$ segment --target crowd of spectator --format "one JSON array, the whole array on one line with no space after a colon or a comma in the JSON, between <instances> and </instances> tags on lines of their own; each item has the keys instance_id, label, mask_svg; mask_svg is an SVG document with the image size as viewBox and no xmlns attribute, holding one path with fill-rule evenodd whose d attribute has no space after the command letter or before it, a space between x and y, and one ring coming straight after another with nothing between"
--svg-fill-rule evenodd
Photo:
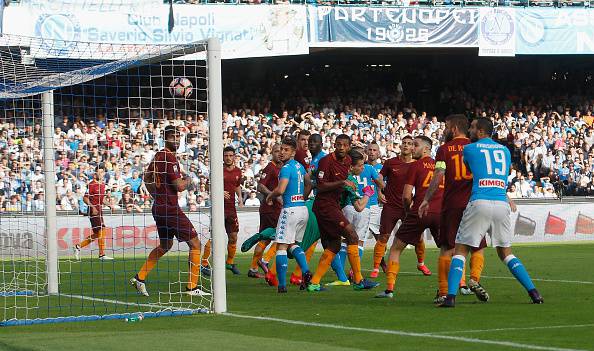
<instances>
[{"instance_id":1,"label":"crowd of spectator","mask_svg":"<svg viewBox=\"0 0 594 351\"><path fill-rule=\"evenodd\" d=\"M417 108L406 96L402 84L396 83L390 91L382 88L349 89L348 84L318 91L315 87L298 87L282 89L255 97L246 93L250 89L243 89L243 94L230 93L224 102L223 135L225 145L232 145L237 151L237 165L243 172L242 188L246 206L259 206L261 200L255 190L259 175L270 159L271 147L286 135L305 130L322 135L324 151L331 151L335 136L342 133L350 135L354 144L364 145L372 141L377 142L384 160L398 155L401 138L406 135L425 135L433 139L435 151L444 133L446 113L433 115ZM179 194L179 205L188 210L193 211L210 204L209 185L208 123L204 114L174 112L170 110L149 111L138 109L123 115L116 109L99 110L90 108L56 110L53 144L56 152L57 205L59 210L86 212L86 206L82 200L97 165L104 164L107 170L106 181L108 196L104 209L132 213L150 210L151 199L142 180L143 169L163 143L161 132L167 124L177 125L185 137L178 151L181 168L192 180L188 189ZM439 95L439 104L467 114L469 118L479 116L491 118L495 125L495 138L510 148L514 161L510 177L509 196L517 198L552 198L562 195L594 195L594 118L593 113L594 99L582 96L551 96L541 99L532 99L521 94L489 95L477 98L466 90L442 88ZM39 111L6 104L0 123L0 212L42 211L45 207L42 150L44 139L39 115L31 111ZM85 106L86 101L78 101L76 105Z\"/></svg>"}]
</instances>

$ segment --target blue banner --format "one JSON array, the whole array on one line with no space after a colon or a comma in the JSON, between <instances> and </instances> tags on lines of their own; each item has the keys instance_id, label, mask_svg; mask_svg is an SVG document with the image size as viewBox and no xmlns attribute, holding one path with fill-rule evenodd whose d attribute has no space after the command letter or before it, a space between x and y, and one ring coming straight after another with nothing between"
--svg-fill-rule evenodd
<instances>
[{"instance_id":1,"label":"blue banner","mask_svg":"<svg viewBox=\"0 0 594 351\"><path fill-rule=\"evenodd\" d=\"M594 9L578 9L564 8L562 9L516 9L516 54L594 54Z\"/></svg>"},{"instance_id":2,"label":"blue banner","mask_svg":"<svg viewBox=\"0 0 594 351\"><path fill-rule=\"evenodd\" d=\"M478 46L478 34L479 12L477 8L430 8L408 7L395 8L379 7L336 7L321 6L317 7L309 7L310 35L310 46L337 46L360 47L385 46L392 47L474 47Z\"/></svg>"}]
</instances>

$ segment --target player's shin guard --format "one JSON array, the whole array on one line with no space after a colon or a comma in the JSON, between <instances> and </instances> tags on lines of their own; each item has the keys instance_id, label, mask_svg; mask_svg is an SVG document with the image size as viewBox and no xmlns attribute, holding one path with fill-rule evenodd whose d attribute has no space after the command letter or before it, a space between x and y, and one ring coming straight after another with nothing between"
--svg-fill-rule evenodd
<instances>
[{"instance_id":1,"label":"player's shin guard","mask_svg":"<svg viewBox=\"0 0 594 351\"><path fill-rule=\"evenodd\" d=\"M187 288L191 290L197 287L198 282L199 278L200 266L200 248L196 249L190 249L189 254L189 276Z\"/></svg>"},{"instance_id":2,"label":"player's shin guard","mask_svg":"<svg viewBox=\"0 0 594 351\"><path fill-rule=\"evenodd\" d=\"M296 245L293 245L290 250L297 263L301 268L302 272L307 272L309 271L308 262L307 262L305 253L302 248Z\"/></svg>"},{"instance_id":3,"label":"player's shin guard","mask_svg":"<svg viewBox=\"0 0 594 351\"><path fill-rule=\"evenodd\" d=\"M211 241L209 240L205 243L204 250L201 261L201 265L205 267L208 267L209 265L208 259L209 259L211 251Z\"/></svg>"},{"instance_id":4,"label":"player's shin guard","mask_svg":"<svg viewBox=\"0 0 594 351\"><path fill-rule=\"evenodd\" d=\"M286 277L288 265L288 261L287 254L286 250L277 250L276 255L276 262L277 278L279 283L279 287L286 287Z\"/></svg>"},{"instance_id":5,"label":"player's shin guard","mask_svg":"<svg viewBox=\"0 0 594 351\"><path fill-rule=\"evenodd\" d=\"M448 277L448 296L456 296L458 289L458 287L464 271L465 262L466 258L461 255L454 255L451 261Z\"/></svg>"},{"instance_id":6,"label":"player's shin guard","mask_svg":"<svg viewBox=\"0 0 594 351\"><path fill-rule=\"evenodd\" d=\"M347 253L350 265L354 275L355 283L359 283L363 278L361 272L361 265L358 248L358 245L354 244L355 245L348 245L347 249Z\"/></svg>"},{"instance_id":7,"label":"player's shin guard","mask_svg":"<svg viewBox=\"0 0 594 351\"><path fill-rule=\"evenodd\" d=\"M226 264L233 264L236 252L236 244L228 244L227 247L227 255Z\"/></svg>"},{"instance_id":8,"label":"player's shin guard","mask_svg":"<svg viewBox=\"0 0 594 351\"><path fill-rule=\"evenodd\" d=\"M275 257L277 248L277 244L275 243L274 242L264 256L264 260L265 262L269 262Z\"/></svg>"},{"instance_id":9,"label":"player's shin guard","mask_svg":"<svg viewBox=\"0 0 594 351\"><path fill-rule=\"evenodd\" d=\"M479 282L482 272L484 265L484 256L482 252L478 251L473 253L472 254L470 260L470 266L471 270L470 277L472 279L476 282Z\"/></svg>"},{"instance_id":10,"label":"player's shin guard","mask_svg":"<svg viewBox=\"0 0 594 351\"><path fill-rule=\"evenodd\" d=\"M504 260L504 262L507 266L516 279L521 283L524 288L528 291L535 289L535 287L527 271L522 263L518 258L513 255L508 255Z\"/></svg>"},{"instance_id":11,"label":"player's shin guard","mask_svg":"<svg viewBox=\"0 0 594 351\"><path fill-rule=\"evenodd\" d=\"M386 274L387 276L387 285L386 290L393 291L394 291L394 288L397 277L400 267L399 262L391 261L389 261L388 268L388 270Z\"/></svg>"},{"instance_id":12,"label":"player's shin guard","mask_svg":"<svg viewBox=\"0 0 594 351\"><path fill-rule=\"evenodd\" d=\"M268 243L264 241L260 241L255 247L250 267L251 270L257 270L258 268L258 261L262 258L263 254L264 251Z\"/></svg>"},{"instance_id":13,"label":"player's shin guard","mask_svg":"<svg viewBox=\"0 0 594 351\"><path fill-rule=\"evenodd\" d=\"M103 228L99 231L98 236L98 242L99 252L99 256L101 256L105 255L105 232L105 228Z\"/></svg>"},{"instance_id":14,"label":"player's shin guard","mask_svg":"<svg viewBox=\"0 0 594 351\"><path fill-rule=\"evenodd\" d=\"M448 273L451 263L452 257L448 256L440 256L438 259L438 278L439 296L443 296L447 295L448 291Z\"/></svg>"},{"instance_id":15,"label":"player's shin guard","mask_svg":"<svg viewBox=\"0 0 594 351\"><path fill-rule=\"evenodd\" d=\"M137 275L139 280L144 281L149 273L150 273L157 263L160 258L166 253L162 248L158 246L151 251L147 259L141 268Z\"/></svg>"},{"instance_id":16,"label":"player's shin guard","mask_svg":"<svg viewBox=\"0 0 594 351\"><path fill-rule=\"evenodd\" d=\"M319 284L322 278L326 273L329 268L330 268L332 261L336 255L336 254L328 249L325 249L320 259L318 266L314 275L311 281L312 284Z\"/></svg>"},{"instance_id":17,"label":"player's shin guard","mask_svg":"<svg viewBox=\"0 0 594 351\"><path fill-rule=\"evenodd\" d=\"M341 260L340 253L336 255L332 261L331 266L337 277L340 281L344 282L348 281L348 278L344 270L344 266L342 264Z\"/></svg>"},{"instance_id":18,"label":"player's shin guard","mask_svg":"<svg viewBox=\"0 0 594 351\"><path fill-rule=\"evenodd\" d=\"M347 245L346 243L342 243L341 246L341 248L338 254L336 255L338 256L340 260L340 264L343 269L345 266L347 254Z\"/></svg>"},{"instance_id":19,"label":"player's shin guard","mask_svg":"<svg viewBox=\"0 0 594 351\"><path fill-rule=\"evenodd\" d=\"M374 258L373 269L379 269L380 264L383 257L385 253L387 244L380 241L377 241L374 248Z\"/></svg>"},{"instance_id":20,"label":"player's shin guard","mask_svg":"<svg viewBox=\"0 0 594 351\"><path fill-rule=\"evenodd\" d=\"M425 257L425 241L421 239L415 247L415 251L417 258L418 264L421 265L424 263Z\"/></svg>"}]
</instances>

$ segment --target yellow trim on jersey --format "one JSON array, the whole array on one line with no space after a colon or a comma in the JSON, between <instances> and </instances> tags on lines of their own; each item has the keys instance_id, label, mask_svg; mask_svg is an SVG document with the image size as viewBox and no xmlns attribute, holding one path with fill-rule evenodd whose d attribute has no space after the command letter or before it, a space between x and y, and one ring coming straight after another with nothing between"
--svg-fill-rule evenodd
<instances>
[{"instance_id":1,"label":"yellow trim on jersey","mask_svg":"<svg viewBox=\"0 0 594 351\"><path fill-rule=\"evenodd\" d=\"M437 161L435 164L435 169L446 170L446 162L444 161Z\"/></svg>"}]
</instances>

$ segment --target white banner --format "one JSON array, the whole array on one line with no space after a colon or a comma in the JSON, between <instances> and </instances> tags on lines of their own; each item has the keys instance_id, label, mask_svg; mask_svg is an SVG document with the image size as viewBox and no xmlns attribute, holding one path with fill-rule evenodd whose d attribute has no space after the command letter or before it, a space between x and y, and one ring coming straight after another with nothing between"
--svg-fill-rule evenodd
<instances>
[{"instance_id":1,"label":"white banner","mask_svg":"<svg viewBox=\"0 0 594 351\"><path fill-rule=\"evenodd\" d=\"M515 56L516 42L516 35L515 14L514 9L499 7L497 8L480 8L479 37L479 56Z\"/></svg>"},{"instance_id":2,"label":"white banner","mask_svg":"<svg viewBox=\"0 0 594 351\"><path fill-rule=\"evenodd\" d=\"M585 203L567 204L556 203L552 204L519 204L517 213L511 214L514 227L513 243L535 243L594 240L594 203ZM106 234L106 244L111 253L140 253L158 246L158 237L151 213L130 215L105 215L105 223L108 228ZM45 255L44 232L44 217L16 217L0 216L0 256L21 252L24 256ZM72 255L72 247L91 234L88 216L59 216L57 220L59 252L61 256ZM238 237L239 244L259 230L259 212L238 212L240 231ZM203 244L210 235L210 220L208 215L193 213L188 216L200 234ZM187 244L173 246L173 251L187 251ZM374 246L374 240L367 240L366 246ZM97 247L96 241L91 247L96 254ZM425 236L428 241L433 242L428 232Z\"/></svg>"},{"instance_id":3,"label":"white banner","mask_svg":"<svg viewBox=\"0 0 594 351\"><path fill-rule=\"evenodd\" d=\"M114 54L111 46L99 46L97 50L78 50L76 42L107 43L117 45L117 50L126 50L126 45L130 45L130 50L138 50L133 44L153 45L182 44L218 37L222 43L223 59L303 54L307 54L309 50L306 29L306 7L297 5L255 6L197 5L174 5L174 18L175 26L172 32L168 32L169 5L162 4L158 6L146 7L142 9L131 7L121 11L96 11L86 8L73 8L69 11L49 6L8 6L5 11L4 33L44 39L44 53L49 57L60 57L94 59L112 59Z\"/></svg>"}]
</instances>

